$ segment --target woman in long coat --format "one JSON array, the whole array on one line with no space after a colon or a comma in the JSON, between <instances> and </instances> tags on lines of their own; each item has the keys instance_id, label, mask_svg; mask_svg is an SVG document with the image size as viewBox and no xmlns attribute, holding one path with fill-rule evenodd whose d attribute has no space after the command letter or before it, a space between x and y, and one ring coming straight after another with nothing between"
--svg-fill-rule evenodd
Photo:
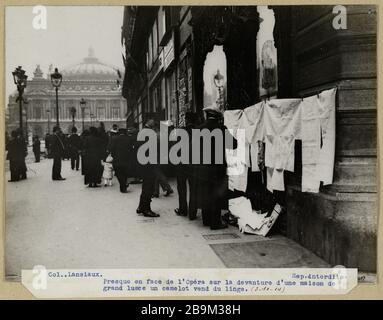
<instances>
[{"instance_id":1,"label":"woman in long coat","mask_svg":"<svg viewBox=\"0 0 383 320\"><path fill-rule=\"evenodd\" d=\"M98 129L92 126L89 130L91 134L85 139L84 148L86 167L85 172L85 183L89 185L89 187L97 187L100 182L101 184L101 179L103 168L101 162L104 156L103 143L98 134Z\"/></svg>"}]
</instances>

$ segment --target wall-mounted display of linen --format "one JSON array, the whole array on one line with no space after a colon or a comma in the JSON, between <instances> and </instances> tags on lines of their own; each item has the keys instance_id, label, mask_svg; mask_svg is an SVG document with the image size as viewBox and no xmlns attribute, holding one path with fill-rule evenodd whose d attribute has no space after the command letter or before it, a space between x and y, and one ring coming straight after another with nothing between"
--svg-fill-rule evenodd
<instances>
[{"instance_id":1,"label":"wall-mounted display of linen","mask_svg":"<svg viewBox=\"0 0 383 320\"><path fill-rule=\"evenodd\" d=\"M321 180L324 185L331 184L333 180L333 173L335 150L335 106L336 88L302 99L273 99L256 104L243 110L235 110L225 111L225 125L236 130L240 128L245 130L246 142L250 144L251 165L247 160L246 165L254 171L259 171L259 141L265 142L265 165L267 169L267 188L271 191L275 190L284 191L284 170L294 172L294 154L295 140L302 140L302 192L318 192Z\"/></svg>"},{"instance_id":2,"label":"wall-mounted display of linen","mask_svg":"<svg viewBox=\"0 0 383 320\"><path fill-rule=\"evenodd\" d=\"M320 181L323 181L324 185L331 184L333 180L333 172L335 152L335 104L336 88L321 92L318 96L316 95L305 98L301 103L302 116L301 117L302 139L302 192L319 192Z\"/></svg>"}]
</instances>

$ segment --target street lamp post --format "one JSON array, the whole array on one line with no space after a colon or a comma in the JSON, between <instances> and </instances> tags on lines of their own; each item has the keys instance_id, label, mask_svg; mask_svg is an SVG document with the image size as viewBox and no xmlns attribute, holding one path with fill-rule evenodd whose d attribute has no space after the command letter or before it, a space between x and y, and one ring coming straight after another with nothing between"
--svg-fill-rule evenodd
<instances>
[{"instance_id":1,"label":"street lamp post","mask_svg":"<svg viewBox=\"0 0 383 320\"><path fill-rule=\"evenodd\" d=\"M50 135L50 110L46 110L48 119L47 118L48 122L48 132Z\"/></svg>"},{"instance_id":2,"label":"street lamp post","mask_svg":"<svg viewBox=\"0 0 383 320\"><path fill-rule=\"evenodd\" d=\"M76 127L75 126L75 122L76 108L74 107L73 106L70 110L72 118L72 128Z\"/></svg>"},{"instance_id":3,"label":"street lamp post","mask_svg":"<svg viewBox=\"0 0 383 320\"><path fill-rule=\"evenodd\" d=\"M26 130L25 128L26 132L26 136L27 144L29 144L29 140L28 123L28 107L29 101L27 99L23 99L23 100L25 107L25 118L26 122L25 120Z\"/></svg>"},{"instance_id":4,"label":"street lamp post","mask_svg":"<svg viewBox=\"0 0 383 320\"><path fill-rule=\"evenodd\" d=\"M84 114L86 102L83 97L80 101L81 110L82 114L82 133L84 130Z\"/></svg>"},{"instance_id":5,"label":"street lamp post","mask_svg":"<svg viewBox=\"0 0 383 320\"><path fill-rule=\"evenodd\" d=\"M55 68L55 72L51 74L51 80L52 84L55 89L56 95L56 125L59 126L59 116L58 97L58 88L60 87L62 80L62 75L58 72L58 68Z\"/></svg>"},{"instance_id":6,"label":"street lamp post","mask_svg":"<svg viewBox=\"0 0 383 320\"><path fill-rule=\"evenodd\" d=\"M21 130L23 126L22 121L22 103L23 101L22 96L27 85L27 80L28 76L26 75L25 74L25 70L23 70L21 66L18 66L12 73L15 85L17 86L17 88L19 95L16 101L20 102L19 103L19 125Z\"/></svg>"},{"instance_id":7,"label":"street lamp post","mask_svg":"<svg viewBox=\"0 0 383 320\"><path fill-rule=\"evenodd\" d=\"M93 125L93 113L90 113L90 114L91 128Z\"/></svg>"}]
</instances>

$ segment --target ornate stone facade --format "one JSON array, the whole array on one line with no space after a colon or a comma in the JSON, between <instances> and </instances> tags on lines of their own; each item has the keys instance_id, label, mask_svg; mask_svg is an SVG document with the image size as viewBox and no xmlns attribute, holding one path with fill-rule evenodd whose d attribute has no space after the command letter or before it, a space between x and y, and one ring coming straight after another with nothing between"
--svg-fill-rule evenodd
<instances>
[{"instance_id":1,"label":"ornate stone facade","mask_svg":"<svg viewBox=\"0 0 383 320\"><path fill-rule=\"evenodd\" d=\"M59 113L59 120L62 130L66 133L70 131L73 123L71 109L75 108L75 125L80 133L82 130L82 122L85 128L103 121L107 130L115 123L124 128L126 124L126 101L121 94L121 86L119 85L121 77L120 71L113 67L102 62L94 56L94 52L90 47L88 56L79 63L68 67L62 70L59 69L63 77L62 83L58 91ZM27 122L29 135L36 134L42 136L49 131L52 132L53 127L56 123L56 103L55 92L49 77L52 70L48 71L45 77L39 66L37 66L34 72L33 77L28 83L24 96L29 102L23 106L27 111ZM12 96L9 105L9 114L13 115L12 108L18 109L18 104L13 103ZM82 111L80 101L83 98L86 102L83 114ZM13 124L11 120L7 128L11 128ZM18 117L14 120L19 121Z\"/></svg>"}]
</instances>

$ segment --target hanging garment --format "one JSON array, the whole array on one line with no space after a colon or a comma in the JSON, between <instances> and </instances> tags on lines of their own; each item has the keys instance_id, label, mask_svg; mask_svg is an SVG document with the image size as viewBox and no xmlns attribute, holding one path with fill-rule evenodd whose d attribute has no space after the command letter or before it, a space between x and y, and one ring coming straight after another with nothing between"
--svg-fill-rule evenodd
<instances>
[{"instance_id":1,"label":"hanging garment","mask_svg":"<svg viewBox=\"0 0 383 320\"><path fill-rule=\"evenodd\" d=\"M264 140L264 103L260 102L243 110L243 115L241 119L241 128L245 128L246 140L250 147L250 162L251 170L254 172L260 171L258 164L259 156L259 146L258 144Z\"/></svg>"},{"instance_id":2,"label":"hanging garment","mask_svg":"<svg viewBox=\"0 0 383 320\"><path fill-rule=\"evenodd\" d=\"M240 127L242 115L243 115L243 110L226 110L224 113L224 125L229 129L233 130L232 133L235 138L237 138L236 135L237 129Z\"/></svg>"},{"instance_id":3,"label":"hanging garment","mask_svg":"<svg viewBox=\"0 0 383 320\"><path fill-rule=\"evenodd\" d=\"M300 107L301 99L273 99L265 102L264 113L264 127L265 135L294 136L296 140L301 138L300 119L301 116L300 111Z\"/></svg>"},{"instance_id":4,"label":"hanging garment","mask_svg":"<svg viewBox=\"0 0 383 320\"><path fill-rule=\"evenodd\" d=\"M336 106L336 88L324 91L319 94L318 104L319 106L320 120L322 139L322 145L320 151L317 167L317 171L320 179L324 185L333 184L333 176L335 156L335 144L336 124L335 120Z\"/></svg>"},{"instance_id":5,"label":"hanging garment","mask_svg":"<svg viewBox=\"0 0 383 320\"><path fill-rule=\"evenodd\" d=\"M258 163L259 157L259 147L258 143L254 143L250 145L250 153L251 171L254 172L259 172L260 170Z\"/></svg>"},{"instance_id":6,"label":"hanging garment","mask_svg":"<svg viewBox=\"0 0 383 320\"><path fill-rule=\"evenodd\" d=\"M246 191L247 185L248 168L245 162L239 161L239 157L237 155L237 150L227 149L226 150L227 173L228 179L228 188L232 191L236 190L244 192Z\"/></svg>"},{"instance_id":7,"label":"hanging garment","mask_svg":"<svg viewBox=\"0 0 383 320\"><path fill-rule=\"evenodd\" d=\"M300 118L301 116L300 99L275 99L266 102L264 113L265 113L265 118L264 122L265 128L265 141L266 145L265 158L265 163L267 167L269 167L291 171L294 172L294 150L295 140L301 138L301 123Z\"/></svg>"},{"instance_id":8,"label":"hanging garment","mask_svg":"<svg viewBox=\"0 0 383 320\"><path fill-rule=\"evenodd\" d=\"M243 114L243 110L229 110L224 112L224 123L230 132L237 140L237 149L226 149L226 158L227 166L228 184L229 190L236 190L245 192L247 187L247 177L248 169L250 166L249 144L246 139L246 128L243 124L242 119L244 118Z\"/></svg>"},{"instance_id":9,"label":"hanging garment","mask_svg":"<svg viewBox=\"0 0 383 320\"><path fill-rule=\"evenodd\" d=\"M245 129L246 135L246 139L249 144L257 143L257 141L263 141L264 133L264 102L261 102L249 107L248 107L243 110L243 114L240 120L240 127Z\"/></svg>"},{"instance_id":10,"label":"hanging garment","mask_svg":"<svg viewBox=\"0 0 383 320\"><path fill-rule=\"evenodd\" d=\"M301 99L274 99L269 101L265 102L264 113L264 125L265 151L265 164L267 168L267 189L271 192L275 190L281 191L285 191L284 182L284 170L294 172L294 152L295 140L301 138L300 118L301 114L300 107Z\"/></svg>"},{"instance_id":11,"label":"hanging garment","mask_svg":"<svg viewBox=\"0 0 383 320\"><path fill-rule=\"evenodd\" d=\"M250 165L249 145L246 141L245 130L238 127L237 132L237 149L226 149L226 158L227 168L228 184L229 190L236 190L245 192L247 187L247 183L248 169Z\"/></svg>"},{"instance_id":12,"label":"hanging garment","mask_svg":"<svg viewBox=\"0 0 383 320\"><path fill-rule=\"evenodd\" d=\"M295 138L293 135L287 136L270 135L266 135L265 138L266 145L265 156L265 163L267 167L291 171L292 173L294 170L294 154Z\"/></svg>"},{"instance_id":13,"label":"hanging garment","mask_svg":"<svg viewBox=\"0 0 383 320\"><path fill-rule=\"evenodd\" d=\"M302 192L319 192L320 181L323 181L324 185L331 184L333 180L333 172L335 153L335 104L336 88L324 91L318 95L313 95L302 100L302 115L301 119L302 137Z\"/></svg>"},{"instance_id":14,"label":"hanging garment","mask_svg":"<svg viewBox=\"0 0 383 320\"><path fill-rule=\"evenodd\" d=\"M273 190L280 191L285 191L284 178L284 170L282 169L271 168L267 167L266 169L267 175L267 189L271 192L275 191Z\"/></svg>"}]
</instances>

